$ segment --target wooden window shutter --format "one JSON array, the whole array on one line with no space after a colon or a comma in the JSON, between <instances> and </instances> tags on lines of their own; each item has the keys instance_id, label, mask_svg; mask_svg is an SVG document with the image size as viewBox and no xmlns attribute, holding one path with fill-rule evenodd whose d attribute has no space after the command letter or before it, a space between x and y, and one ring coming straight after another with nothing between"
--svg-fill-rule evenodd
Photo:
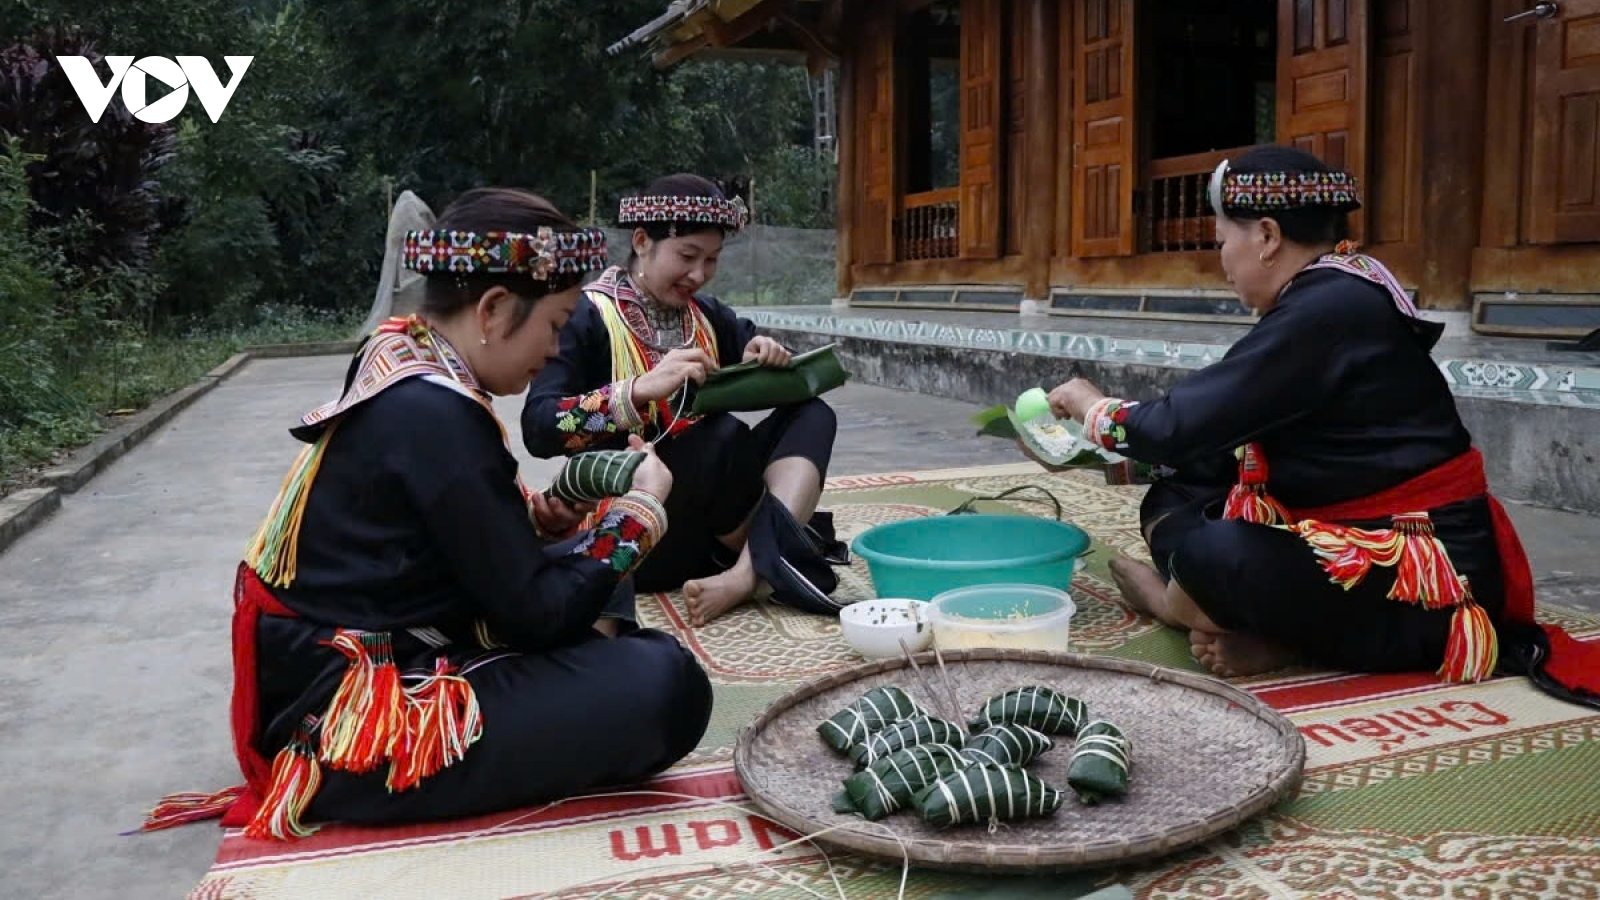
<instances>
[{"instance_id":1,"label":"wooden window shutter","mask_svg":"<svg viewBox=\"0 0 1600 900\"><path fill-rule=\"evenodd\" d=\"M996 258L1002 251L1001 219L1002 165L1004 157L1002 108L1005 71L1001 57L1004 22L1003 0L963 0L961 12L961 91L960 112L962 126L960 145L960 253L963 258Z\"/></svg>"},{"instance_id":2,"label":"wooden window shutter","mask_svg":"<svg viewBox=\"0 0 1600 900\"><path fill-rule=\"evenodd\" d=\"M1536 21L1527 26L1536 29L1531 167L1531 193L1528 204L1530 241L1535 243L1600 242L1600 0L1565 0L1554 19Z\"/></svg>"},{"instance_id":3,"label":"wooden window shutter","mask_svg":"<svg viewBox=\"0 0 1600 900\"><path fill-rule=\"evenodd\" d=\"M1368 142L1368 75L1370 51L1368 0L1279 0L1279 27L1277 121L1278 142L1310 152L1332 167L1354 173L1363 192L1370 188L1367 162ZM1359 211L1350 217L1352 237L1362 240L1365 232L1364 215Z\"/></svg>"},{"instance_id":4,"label":"wooden window shutter","mask_svg":"<svg viewBox=\"0 0 1600 900\"><path fill-rule=\"evenodd\" d=\"M858 48L859 56L856 109L859 123L857 160L861 189L857 205L858 212L854 237L858 260L865 264L893 263L893 221L897 201L894 176L894 38L892 10L870 10L863 24L864 33Z\"/></svg>"},{"instance_id":5,"label":"wooden window shutter","mask_svg":"<svg viewBox=\"0 0 1600 900\"><path fill-rule=\"evenodd\" d=\"M1079 257L1131 256L1137 249L1137 230L1133 207L1138 148L1135 121L1135 0L1082 0L1074 5L1074 159L1072 193L1072 250Z\"/></svg>"}]
</instances>

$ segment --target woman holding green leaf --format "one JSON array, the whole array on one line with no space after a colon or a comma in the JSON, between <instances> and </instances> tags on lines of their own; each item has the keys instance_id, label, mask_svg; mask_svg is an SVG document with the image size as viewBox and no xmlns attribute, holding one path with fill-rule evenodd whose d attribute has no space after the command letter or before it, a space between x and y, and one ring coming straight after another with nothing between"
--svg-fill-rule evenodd
<instances>
[{"instance_id":1,"label":"woman holding green leaf","mask_svg":"<svg viewBox=\"0 0 1600 900\"><path fill-rule=\"evenodd\" d=\"M1141 509L1141 525L1156 566L1118 559L1112 570L1128 604L1188 633L1194 655L1218 675L1250 675L1300 660L1355 671L1434 671L1447 682L1477 682L1501 670L1524 674L1560 697L1600 705L1600 648L1581 644L1558 630L1534 625L1531 569L1510 520L1487 488L1483 459L1459 416L1452 393L1429 354L1443 327L1424 318L1387 268L1346 241L1347 213L1360 207L1354 179L1300 150L1262 146L1218 167L1209 184L1222 268L1242 300L1260 319L1219 361L1190 375L1164 396L1138 401L1108 396L1083 378L1067 382L1049 395L1054 415L1082 422L1084 436L1110 452L1176 470L1152 486Z\"/></svg>"},{"instance_id":2,"label":"woman holding green leaf","mask_svg":"<svg viewBox=\"0 0 1600 900\"><path fill-rule=\"evenodd\" d=\"M837 428L833 410L815 396L781 404L753 429L730 413L697 411L696 396L735 391L720 373L735 366L784 371L801 360L702 289L713 279L726 236L747 224L746 208L707 179L683 174L659 178L642 195L622 200L618 223L634 230L628 266L613 266L585 288L585 297L561 332L561 352L533 382L523 413L523 440L532 455L543 458L625 446L630 435L648 439L675 477L667 508L674 528L634 577L640 592L684 590L692 623L700 627L768 589L774 601L809 611L828 613L838 609L829 596L838 585L828 560L841 558L828 515L817 510Z\"/></svg>"}]
</instances>

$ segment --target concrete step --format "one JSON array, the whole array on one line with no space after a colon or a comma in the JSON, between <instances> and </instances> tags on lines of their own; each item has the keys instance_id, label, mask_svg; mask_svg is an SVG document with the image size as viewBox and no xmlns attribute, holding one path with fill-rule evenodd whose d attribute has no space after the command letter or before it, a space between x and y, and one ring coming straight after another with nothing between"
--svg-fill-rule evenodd
<instances>
[{"instance_id":1,"label":"concrete step","mask_svg":"<svg viewBox=\"0 0 1600 900\"><path fill-rule=\"evenodd\" d=\"M832 342L855 379L863 383L982 404L1006 402L1031 385L1052 386L1075 376L1087 377L1109 393L1132 398L1159 396L1190 372L1219 358L1244 329L1231 326L1194 326L1183 323L1019 317L1013 314L958 313L792 307L740 310L764 330L800 351ZM1462 418L1487 458L1492 489L1506 499L1600 516L1600 354L1550 354L1543 342L1473 341L1456 339L1436 359L1456 395Z\"/></svg>"}]
</instances>

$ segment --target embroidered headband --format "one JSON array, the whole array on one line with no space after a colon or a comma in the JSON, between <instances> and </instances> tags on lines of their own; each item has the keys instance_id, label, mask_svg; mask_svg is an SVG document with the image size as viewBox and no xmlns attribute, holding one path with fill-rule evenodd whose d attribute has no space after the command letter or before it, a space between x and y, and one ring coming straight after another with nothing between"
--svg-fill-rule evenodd
<instances>
[{"instance_id":1,"label":"embroidered headband","mask_svg":"<svg viewBox=\"0 0 1600 900\"><path fill-rule=\"evenodd\" d=\"M620 202L618 221L622 227L632 227L655 223L716 225L726 229L738 231L749 222L749 212L742 198L725 199L717 197L640 196L623 198Z\"/></svg>"},{"instance_id":2,"label":"embroidered headband","mask_svg":"<svg viewBox=\"0 0 1600 900\"><path fill-rule=\"evenodd\" d=\"M1209 183L1209 199L1216 215L1225 217L1230 213L1246 212L1261 213L1294 208L1321 208L1341 212L1348 212L1361 208L1355 176L1345 172L1267 173L1236 173L1229 170L1229 161L1225 160L1215 170Z\"/></svg>"},{"instance_id":3,"label":"embroidered headband","mask_svg":"<svg viewBox=\"0 0 1600 900\"><path fill-rule=\"evenodd\" d=\"M580 277L588 272L604 269L608 263L605 233L601 229L556 230L543 226L536 233L451 231L429 230L408 232L404 243L404 262L407 269L426 274L526 274L539 281Z\"/></svg>"}]
</instances>

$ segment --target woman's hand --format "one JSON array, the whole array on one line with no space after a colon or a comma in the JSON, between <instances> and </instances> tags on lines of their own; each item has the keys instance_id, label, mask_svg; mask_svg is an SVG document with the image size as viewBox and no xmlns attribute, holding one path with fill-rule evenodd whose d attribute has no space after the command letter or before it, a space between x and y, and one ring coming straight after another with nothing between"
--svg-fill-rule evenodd
<instances>
[{"instance_id":1,"label":"woman's hand","mask_svg":"<svg viewBox=\"0 0 1600 900\"><path fill-rule=\"evenodd\" d=\"M635 472L632 483L632 489L648 493L664 504L670 494L673 484L673 476L670 470L656 455L654 445L645 443L638 435L631 435L629 439L629 449L646 453L646 458Z\"/></svg>"},{"instance_id":2,"label":"woman's hand","mask_svg":"<svg viewBox=\"0 0 1600 900\"><path fill-rule=\"evenodd\" d=\"M1106 396L1092 383L1084 378L1075 378L1050 392L1048 398L1052 412L1059 420L1068 418L1081 422L1091 407Z\"/></svg>"},{"instance_id":3,"label":"woman's hand","mask_svg":"<svg viewBox=\"0 0 1600 900\"><path fill-rule=\"evenodd\" d=\"M717 363L699 347L673 350L652 370L634 381L631 397L638 404L666 400L687 382L692 381L697 384L703 384L708 374L718 368Z\"/></svg>"},{"instance_id":4,"label":"woman's hand","mask_svg":"<svg viewBox=\"0 0 1600 900\"><path fill-rule=\"evenodd\" d=\"M542 492L534 492L530 499L533 519L540 532L546 535L557 537L564 537L571 534L595 507L588 503L570 505L558 498L548 497Z\"/></svg>"},{"instance_id":5,"label":"woman's hand","mask_svg":"<svg viewBox=\"0 0 1600 900\"><path fill-rule=\"evenodd\" d=\"M744 350L743 361L758 361L761 366L768 367L782 367L788 365L792 357L791 352L777 341L769 337L763 336L757 336L751 340Z\"/></svg>"}]
</instances>

